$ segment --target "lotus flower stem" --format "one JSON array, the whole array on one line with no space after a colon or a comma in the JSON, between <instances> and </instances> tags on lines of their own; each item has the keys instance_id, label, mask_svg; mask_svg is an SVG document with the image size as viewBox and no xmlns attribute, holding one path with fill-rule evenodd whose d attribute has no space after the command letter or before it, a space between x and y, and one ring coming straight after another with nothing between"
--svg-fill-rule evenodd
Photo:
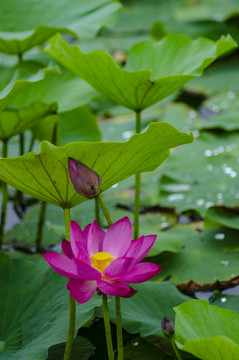
<instances>
[{"instance_id":1,"label":"lotus flower stem","mask_svg":"<svg viewBox=\"0 0 239 360\"><path fill-rule=\"evenodd\" d=\"M140 187L141 183L140 176L141 178L140 173L136 173L135 176L135 189L134 208L134 239L137 239L139 234L139 220L140 200ZM141 111L136 111L136 133L140 133L141 131Z\"/></svg>"},{"instance_id":2,"label":"lotus flower stem","mask_svg":"<svg viewBox=\"0 0 239 360\"><path fill-rule=\"evenodd\" d=\"M116 318L116 322L117 340L118 358L118 360L122 360L124 359L123 348L123 342L122 329L121 310L121 300L119 296L116 296L115 299Z\"/></svg>"},{"instance_id":3,"label":"lotus flower stem","mask_svg":"<svg viewBox=\"0 0 239 360\"><path fill-rule=\"evenodd\" d=\"M70 360L72 350L74 335L75 329L75 325L76 307L75 300L69 294L69 304L70 308L69 319L69 324L68 335L65 350L64 356L63 360ZM66 238L69 242L70 238L70 220L71 222L70 213L70 209L65 207L64 211L65 225L66 234Z\"/></svg>"},{"instance_id":4,"label":"lotus flower stem","mask_svg":"<svg viewBox=\"0 0 239 360\"><path fill-rule=\"evenodd\" d=\"M107 221L109 227L113 224L110 214L105 204L100 196L97 196L97 201L98 201L101 208Z\"/></svg>"},{"instance_id":5,"label":"lotus flower stem","mask_svg":"<svg viewBox=\"0 0 239 360\"><path fill-rule=\"evenodd\" d=\"M108 304L107 300L107 296L106 294L102 294L102 298L103 312L104 318L105 332L107 345L108 355L109 360L114 360L114 356L113 349L111 333L110 322Z\"/></svg>"},{"instance_id":6,"label":"lotus flower stem","mask_svg":"<svg viewBox=\"0 0 239 360\"><path fill-rule=\"evenodd\" d=\"M97 197L93 198L95 199L95 218L99 226L100 227L101 227L100 214L99 202L97 201Z\"/></svg>"},{"instance_id":7,"label":"lotus flower stem","mask_svg":"<svg viewBox=\"0 0 239 360\"><path fill-rule=\"evenodd\" d=\"M173 335L170 340L176 355L178 360L183 360L183 358L181 356L180 352L175 343L175 338Z\"/></svg>"},{"instance_id":8,"label":"lotus flower stem","mask_svg":"<svg viewBox=\"0 0 239 360\"><path fill-rule=\"evenodd\" d=\"M7 183L3 182L2 183L2 206L1 213L0 240L0 249L2 249L2 247L4 240L4 233L6 220L7 210L8 196ZM8 140L4 140L3 142L2 153L2 157L5 158L7 157L8 147Z\"/></svg>"},{"instance_id":9,"label":"lotus flower stem","mask_svg":"<svg viewBox=\"0 0 239 360\"><path fill-rule=\"evenodd\" d=\"M115 296L116 319L116 323L117 339L118 359L118 360L122 360L124 359L123 352L123 343L122 330L121 311L121 301L119 296ZM99 196L96 198L100 205L106 218L109 228L112 224L112 220L109 212L101 197ZM107 347L108 345L108 339L107 341ZM109 355L109 360L110 358L110 353ZM107 295L102 295L105 296ZM109 353L109 348L108 351Z\"/></svg>"},{"instance_id":10,"label":"lotus flower stem","mask_svg":"<svg viewBox=\"0 0 239 360\"><path fill-rule=\"evenodd\" d=\"M45 218L46 208L47 203L43 201L42 200L41 206L38 223L36 239L35 244L36 242L36 249L39 253L40 249L41 251L42 245L43 227Z\"/></svg>"}]
</instances>

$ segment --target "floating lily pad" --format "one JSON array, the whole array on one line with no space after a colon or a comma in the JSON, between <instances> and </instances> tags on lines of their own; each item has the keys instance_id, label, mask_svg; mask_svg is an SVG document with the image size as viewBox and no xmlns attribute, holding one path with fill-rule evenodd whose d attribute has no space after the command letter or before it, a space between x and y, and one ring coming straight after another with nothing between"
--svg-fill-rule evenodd
<instances>
[{"instance_id":1,"label":"floating lily pad","mask_svg":"<svg viewBox=\"0 0 239 360\"><path fill-rule=\"evenodd\" d=\"M239 230L239 208L235 208L235 209L231 208L227 208L222 206L218 207L212 207L208 209L205 218L204 222L205 226L209 227L214 226L223 226Z\"/></svg>"},{"instance_id":2,"label":"floating lily pad","mask_svg":"<svg viewBox=\"0 0 239 360\"><path fill-rule=\"evenodd\" d=\"M217 360L219 359L236 360L239 349L238 333L239 329L239 315L232 310L222 309L216 306L209 305L207 301L203 300L191 300L184 303L174 309L176 316L175 324L176 342L180 349L189 352L203 360Z\"/></svg>"},{"instance_id":3,"label":"floating lily pad","mask_svg":"<svg viewBox=\"0 0 239 360\"><path fill-rule=\"evenodd\" d=\"M102 26L114 26L117 16L121 6L119 2L110 0L72 1L70 7L66 0L60 0L54 3L48 0L41 1L39 0L33 2L26 0L20 2L16 1L7 2L1 0L0 5L1 9L0 24L1 22L0 43L0 52L11 54L21 54L35 46L41 45L52 36L58 32L63 32L83 38L91 38L95 36ZM26 12L28 16L28 21L26 21Z\"/></svg>"},{"instance_id":4,"label":"floating lily pad","mask_svg":"<svg viewBox=\"0 0 239 360\"><path fill-rule=\"evenodd\" d=\"M184 228L186 239L185 243L181 250L175 254L171 253L164 253L153 259L156 263L162 266L162 271L155 279L163 280L165 278L170 278L171 281L176 284L183 283L190 280L202 283L207 283L227 280L238 275L238 253L239 249L238 242L238 231L222 227L215 227L204 230L200 233L197 233L188 226L184 225L176 225L175 230L178 229Z\"/></svg>"},{"instance_id":5,"label":"floating lily pad","mask_svg":"<svg viewBox=\"0 0 239 360\"><path fill-rule=\"evenodd\" d=\"M157 124L152 123L145 133L133 135L129 141L125 143L71 143L59 149L46 141L41 142L39 154L32 152L17 158L0 159L1 179L18 189L32 196L40 199L64 207L73 207L85 201L86 198L78 194L70 181L68 171L68 157L72 157L84 163L95 170L101 176L102 182L102 192L116 183L132 175L137 172L152 171L162 163L169 154L169 148L192 141L192 136L178 131L170 125L165 123Z\"/></svg>"},{"instance_id":6,"label":"floating lily pad","mask_svg":"<svg viewBox=\"0 0 239 360\"><path fill-rule=\"evenodd\" d=\"M239 296L237 295L233 295L221 294L210 304L223 308L232 310L239 314Z\"/></svg>"},{"instance_id":7,"label":"floating lily pad","mask_svg":"<svg viewBox=\"0 0 239 360\"><path fill-rule=\"evenodd\" d=\"M58 34L50 40L48 45L44 51L58 60L62 64L81 77L102 94L106 96L113 101L127 108L134 110L143 110L173 93L193 78L201 75L204 69L218 57L231 50L236 47L236 43L230 36L221 38L216 43L210 40L201 38L194 41L187 37L182 35L171 35L164 37L160 42L147 41L139 43L133 46L129 52L128 59L125 69L118 67L110 55L102 51L97 51L87 54L83 54L78 46L72 47L62 40Z\"/></svg>"},{"instance_id":8,"label":"floating lily pad","mask_svg":"<svg viewBox=\"0 0 239 360\"><path fill-rule=\"evenodd\" d=\"M200 214L205 215L207 208L216 205L234 206L238 205L238 197L239 199L237 174L238 164L237 160L238 156L238 134L230 134L214 135L207 133L202 133L190 147L190 152L187 148L183 147L172 153L169 159L164 165L164 174L161 178L160 183L160 191L159 202L161 206L175 206L178 212L189 210L195 210Z\"/></svg>"},{"instance_id":9,"label":"floating lily pad","mask_svg":"<svg viewBox=\"0 0 239 360\"><path fill-rule=\"evenodd\" d=\"M1 327L0 333L1 345L1 359L6 360L10 358L14 360L21 358L27 360L37 359L41 360L45 360L47 356L48 347L62 341L66 340L68 328L68 318L69 306L67 290L65 289L66 280L53 271L43 260L32 260L20 259L12 260L7 256L2 254L0 257L1 279L0 317ZM83 305L77 305L77 317L76 322L77 326L76 330L92 317L94 306L100 306L101 302L100 297L96 296L89 302Z\"/></svg>"},{"instance_id":10,"label":"floating lily pad","mask_svg":"<svg viewBox=\"0 0 239 360\"><path fill-rule=\"evenodd\" d=\"M239 115L239 111L222 111L222 112L217 115L217 114L214 115L207 118L206 121L200 123L199 128L200 130L213 129L221 129L225 131L238 131L239 129L239 120L238 122Z\"/></svg>"},{"instance_id":11,"label":"floating lily pad","mask_svg":"<svg viewBox=\"0 0 239 360\"><path fill-rule=\"evenodd\" d=\"M207 70L200 78L193 79L190 83L185 85L185 89L191 91L195 91L202 92L208 95L212 95L217 93L224 92L235 91L237 94L239 91L239 87L237 79L239 75L238 63L238 59L229 58L227 62L226 61L220 62Z\"/></svg>"}]
</instances>

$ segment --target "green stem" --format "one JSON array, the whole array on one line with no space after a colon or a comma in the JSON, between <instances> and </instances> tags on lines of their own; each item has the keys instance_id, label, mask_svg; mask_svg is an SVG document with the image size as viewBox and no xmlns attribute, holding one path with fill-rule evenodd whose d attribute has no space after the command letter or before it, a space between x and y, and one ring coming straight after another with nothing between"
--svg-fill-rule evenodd
<instances>
[{"instance_id":1,"label":"green stem","mask_svg":"<svg viewBox=\"0 0 239 360\"><path fill-rule=\"evenodd\" d=\"M136 127L135 132L137 133L141 133L141 111L136 111Z\"/></svg>"},{"instance_id":2,"label":"green stem","mask_svg":"<svg viewBox=\"0 0 239 360\"><path fill-rule=\"evenodd\" d=\"M180 352L175 343L175 338L173 335L171 339L170 337L170 340L176 355L178 360L183 360L183 358L181 356Z\"/></svg>"},{"instance_id":3,"label":"green stem","mask_svg":"<svg viewBox=\"0 0 239 360\"><path fill-rule=\"evenodd\" d=\"M25 209L23 202L23 193L19 190L18 189L16 195L16 199L17 203L21 206L20 207L23 214ZM21 133L19 136L19 143L20 147L19 149L20 155L24 155L24 133Z\"/></svg>"},{"instance_id":4,"label":"green stem","mask_svg":"<svg viewBox=\"0 0 239 360\"><path fill-rule=\"evenodd\" d=\"M140 182L141 175L140 173L136 173L135 176L135 190L134 209L134 239L137 239L139 235L139 222L140 204L140 190L141 180Z\"/></svg>"},{"instance_id":5,"label":"green stem","mask_svg":"<svg viewBox=\"0 0 239 360\"><path fill-rule=\"evenodd\" d=\"M35 239L36 249L38 253L41 250L42 246L42 245L43 227L45 219L46 207L47 203L43 201L41 204L41 206L38 223L37 230L36 241Z\"/></svg>"},{"instance_id":6,"label":"green stem","mask_svg":"<svg viewBox=\"0 0 239 360\"><path fill-rule=\"evenodd\" d=\"M113 346L112 343L111 330L110 325L109 312L107 299L107 295L106 294L102 294L102 298L103 312L104 317L105 333L107 345L108 355L109 360L114 360Z\"/></svg>"},{"instance_id":7,"label":"green stem","mask_svg":"<svg viewBox=\"0 0 239 360\"><path fill-rule=\"evenodd\" d=\"M4 240L5 227L6 221L7 209L8 197L8 193L7 184L4 182L2 182L2 204L1 213L0 240L0 249L1 251ZM8 147L8 140L4 140L3 142L2 153L2 157L5 158L7 157Z\"/></svg>"},{"instance_id":8,"label":"green stem","mask_svg":"<svg viewBox=\"0 0 239 360\"><path fill-rule=\"evenodd\" d=\"M69 294L69 303L70 309L69 320L69 324L68 335L65 350L64 356L63 360L70 360L72 349L74 336L75 328L75 324L76 306L75 301ZM65 225L66 234L66 238L69 242L70 238L70 220L71 222L70 213L70 209L65 207L64 211Z\"/></svg>"},{"instance_id":9,"label":"green stem","mask_svg":"<svg viewBox=\"0 0 239 360\"><path fill-rule=\"evenodd\" d=\"M97 196L97 201L98 201L101 208L107 221L109 227L113 224L110 214L108 210L101 197L99 196Z\"/></svg>"},{"instance_id":10,"label":"green stem","mask_svg":"<svg viewBox=\"0 0 239 360\"><path fill-rule=\"evenodd\" d=\"M35 137L33 133L32 132L31 139L29 146L28 152L31 152L32 151L35 140Z\"/></svg>"},{"instance_id":11,"label":"green stem","mask_svg":"<svg viewBox=\"0 0 239 360\"><path fill-rule=\"evenodd\" d=\"M118 360L122 360L124 359L123 346L122 326L121 313L121 300L119 296L116 296L115 299L116 318L116 322L117 340L118 358Z\"/></svg>"},{"instance_id":12,"label":"green stem","mask_svg":"<svg viewBox=\"0 0 239 360\"><path fill-rule=\"evenodd\" d=\"M135 176L135 188L134 207L134 239L137 239L139 235L139 220L140 200L140 187L141 183L140 178L140 173L136 173ZM141 111L136 111L136 133L140 133L141 131Z\"/></svg>"},{"instance_id":13,"label":"green stem","mask_svg":"<svg viewBox=\"0 0 239 360\"><path fill-rule=\"evenodd\" d=\"M99 227L101 227L100 214L99 202L97 201L97 197L94 198L95 202L95 218L97 222Z\"/></svg>"}]
</instances>

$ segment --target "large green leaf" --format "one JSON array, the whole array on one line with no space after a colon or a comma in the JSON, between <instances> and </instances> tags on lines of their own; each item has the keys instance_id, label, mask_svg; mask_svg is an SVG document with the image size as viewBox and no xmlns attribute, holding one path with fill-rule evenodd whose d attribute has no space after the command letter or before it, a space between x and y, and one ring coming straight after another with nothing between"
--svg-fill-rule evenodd
<instances>
[{"instance_id":1,"label":"large green leaf","mask_svg":"<svg viewBox=\"0 0 239 360\"><path fill-rule=\"evenodd\" d=\"M11 110L7 110L0 113L0 139L3 140L8 139L13 136L21 133L28 129L38 122L43 118L48 115L57 112L57 104L47 105L41 102L36 102L31 105L21 109L17 111Z\"/></svg>"},{"instance_id":2,"label":"large green leaf","mask_svg":"<svg viewBox=\"0 0 239 360\"><path fill-rule=\"evenodd\" d=\"M51 269L45 261L37 259L33 260L20 259L12 260L7 256L2 254L0 257L0 267L1 273L0 284L1 288L0 307L0 333L1 345L0 356L1 360L21 360L19 359L30 360L35 359L42 360L46 359L47 355L48 347L55 344L66 340L68 328L68 318L69 304L67 291L65 287L66 279L62 277ZM77 305L77 315L76 324L78 328L91 318L93 314L93 310L95 306L100 306L101 302L100 297L94 296L91 301L83 305Z\"/></svg>"},{"instance_id":3,"label":"large green leaf","mask_svg":"<svg viewBox=\"0 0 239 360\"><path fill-rule=\"evenodd\" d=\"M182 294L181 294L173 284L169 282L152 282L154 281L142 284L132 285L139 292L131 298L121 300L122 322L123 328L132 334L139 333L143 336L147 336L155 334L162 336L161 323L162 320L165 316L169 318L173 321L174 319L173 307L186 301L190 298ZM109 305L111 321L115 322L116 320L115 316L114 301L110 301ZM99 313L98 309L95 313Z\"/></svg>"},{"instance_id":4,"label":"large green leaf","mask_svg":"<svg viewBox=\"0 0 239 360\"><path fill-rule=\"evenodd\" d=\"M213 135L208 133L203 133L196 140L190 151L183 147L172 153L172 154L165 164L164 174L161 178L160 183L160 192L159 201L161 206L175 206L179 212L189 210L195 210L204 216L209 206L218 205L232 206L238 205L238 201L237 174L238 164L237 160L238 156L238 135L234 133L228 134Z\"/></svg>"},{"instance_id":5,"label":"large green leaf","mask_svg":"<svg viewBox=\"0 0 239 360\"><path fill-rule=\"evenodd\" d=\"M176 340L177 344L181 349L191 353L203 360L216 360L220 359L233 360L237 360L239 352L239 342L238 338L239 328L239 315L232 310L222 309L216 306L209 305L207 301L203 300L191 300L180 305L174 309L176 315L175 326Z\"/></svg>"},{"instance_id":6,"label":"large green leaf","mask_svg":"<svg viewBox=\"0 0 239 360\"><path fill-rule=\"evenodd\" d=\"M69 5L68 0L61 0L54 2L47 0L39 0L33 1L25 0L20 2L16 0L7 1L1 0L0 3L1 12L0 17L1 28L0 37L0 52L11 54L21 54L33 47L41 44L58 32L65 32L83 38L91 38L95 36L102 26L113 26L117 18L117 14L121 8L119 1L105 0L98 0L82 1L72 0Z\"/></svg>"},{"instance_id":7,"label":"large green leaf","mask_svg":"<svg viewBox=\"0 0 239 360\"><path fill-rule=\"evenodd\" d=\"M113 101L133 110L142 110L161 100L176 91L193 78L201 75L204 68L211 64L216 58L237 47L235 41L229 36L221 38L216 43L210 40L204 38L200 38L194 41L183 35L171 35L164 37L160 42L147 41L136 44L131 48L125 70L118 67L110 55L102 51L97 51L87 54L83 54L79 47L72 47L62 40L58 34L50 40L45 52L55 58L94 87L98 91Z\"/></svg>"},{"instance_id":8,"label":"large green leaf","mask_svg":"<svg viewBox=\"0 0 239 360\"><path fill-rule=\"evenodd\" d=\"M71 143L61 148L56 147L45 141L41 142L39 154L32 152L17 158L0 159L0 179L10 184L16 188L30 195L40 199L64 207L73 207L87 199L77 193L70 181L68 173L68 157L72 157L86 164L100 175L102 180L102 191L104 191L116 183L138 172L152 171L157 167L168 157L170 148L186 143L192 142L192 135L181 133L172 126L165 123L158 124L152 123L146 132L141 134L136 134L128 141L124 143Z\"/></svg>"},{"instance_id":9,"label":"large green leaf","mask_svg":"<svg viewBox=\"0 0 239 360\"><path fill-rule=\"evenodd\" d=\"M176 284L183 283L191 280L202 283L215 283L217 280L222 281L230 279L238 275L238 253L239 249L238 242L238 231L222 227L215 227L204 230L200 233L197 233L188 226L184 225L177 225L174 230L178 229L181 237L184 231L185 239L184 245L179 252L175 253L176 254L166 252L153 259L157 264L162 265L162 272L155 278L162 280L169 277L171 281ZM160 235L158 240L160 243ZM166 230L170 233L170 230Z\"/></svg>"}]
</instances>

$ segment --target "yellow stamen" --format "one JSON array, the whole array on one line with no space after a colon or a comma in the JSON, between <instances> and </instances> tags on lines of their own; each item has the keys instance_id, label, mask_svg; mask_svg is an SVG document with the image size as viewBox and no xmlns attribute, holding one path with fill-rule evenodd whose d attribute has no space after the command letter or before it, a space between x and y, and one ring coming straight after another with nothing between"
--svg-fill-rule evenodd
<instances>
[{"instance_id":1,"label":"yellow stamen","mask_svg":"<svg viewBox=\"0 0 239 360\"><path fill-rule=\"evenodd\" d=\"M113 258L112 258L110 253L104 252L98 252L91 256L92 266L98 270L102 273L105 268L115 259Z\"/></svg>"}]
</instances>

